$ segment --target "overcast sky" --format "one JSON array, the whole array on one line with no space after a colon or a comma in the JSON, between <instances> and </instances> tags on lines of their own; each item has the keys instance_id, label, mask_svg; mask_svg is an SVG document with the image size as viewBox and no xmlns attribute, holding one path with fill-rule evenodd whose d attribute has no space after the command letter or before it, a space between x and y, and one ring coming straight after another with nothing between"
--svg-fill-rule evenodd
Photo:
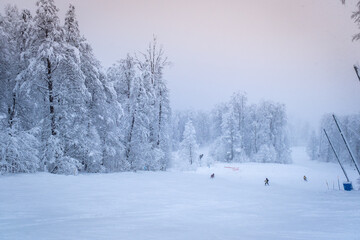
<instances>
[{"instance_id":1,"label":"overcast sky","mask_svg":"<svg viewBox=\"0 0 360 240\"><path fill-rule=\"evenodd\" d=\"M56 3L60 10L59 14L62 20L70 2L75 5L81 30L92 46L96 55L106 68L129 53L145 50L153 35L157 36L172 64L165 74L170 90L172 109L199 109L210 110L215 104L228 100L234 91L246 92L251 103L256 103L262 100L270 100L285 103L290 116L303 118L315 125L324 113L348 114L360 112L360 83L357 79L353 69L353 64L359 64L360 42L352 42L351 38L357 31L356 26L350 18L351 11L355 9L353 1L349 1L347 6L342 6L339 0L188 0L57 0ZM29 8L34 14L36 0L0 0L1 9L6 3L16 4L20 9Z\"/></svg>"}]
</instances>

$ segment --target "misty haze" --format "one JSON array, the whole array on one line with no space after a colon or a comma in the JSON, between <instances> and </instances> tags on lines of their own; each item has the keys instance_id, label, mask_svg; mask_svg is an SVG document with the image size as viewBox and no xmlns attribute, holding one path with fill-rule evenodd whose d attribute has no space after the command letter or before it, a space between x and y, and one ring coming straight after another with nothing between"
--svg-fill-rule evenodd
<instances>
[{"instance_id":1,"label":"misty haze","mask_svg":"<svg viewBox=\"0 0 360 240\"><path fill-rule=\"evenodd\" d=\"M0 239L185 239L358 239L360 231L360 74L359 70L360 42L360 1L330 0L276 0L272 1L198 0L194 1L132 0L0 0Z\"/></svg>"}]
</instances>

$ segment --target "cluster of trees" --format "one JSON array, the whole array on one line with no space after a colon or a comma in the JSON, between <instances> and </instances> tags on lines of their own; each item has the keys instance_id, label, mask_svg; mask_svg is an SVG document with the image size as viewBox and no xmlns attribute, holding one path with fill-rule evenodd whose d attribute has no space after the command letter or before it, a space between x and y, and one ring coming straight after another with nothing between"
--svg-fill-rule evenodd
<instances>
[{"instance_id":1,"label":"cluster of trees","mask_svg":"<svg viewBox=\"0 0 360 240\"><path fill-rule=\"evenodd\" d=\"M90 172L123 171L142 169L157 170L167 168L170 155L170 110L167 87L162 75L167 62L162 49L158 47L156 40L150 44L148 50L139 57L128 56L104 72L99 62L94 56L92 49L80 32L74 6L70 5L63 25L60 24L57 8L52 0L37 0L37 9L34 16L27 10L20 11L14 6L6 6L4 16L0 15L0 172L7 173L45 171L64 174L76 174L80 171Z\"/></svg>"},{"instance_id":2,"label":"cluster of trees","mask_svg":"<svg viewBox=\"0 0 360 240\"><path fill-rule=\"evenodd\" d=\"M259 104L248 105L246 94L236 93L231 98L229 102L220 105L213 110L212 114L214 135L215 141L212 148L213 154L218 161L246 161L287 163L291 163L288 135L286 129L287 120L285 106L281 104L275 103L268 101L264 101Z\"/></svg>"},{"instance_id":3,"label":"cluster of trees","mask_svg":"<svg viewBox=\"0 0 360 240\"><path fill-rule=\"evenodd\" d=\"M324 133L323 129L325 129L339 157L340 161L349 165L353 165L350 155L347 149L334 120L332 115L328 114L323 116L318 132L313 131L308 142L307 151L312 160L318 160L328 162L337 162L335 155ZM338 123L348 143L351 150L354 155L355 161L360 159L360 114L353 114L355 115L350 115L338 117L337 118Z\"/></svg>"},{"instance_id":4,"label":"cluster of trees","mask_svg":"<svg viewBox=\"0 0 360 240\"><path fill-rule=\"evenodd\" d=\"M173 117L173 143L174 147L184 151L184 146L183 142L187 139L195 139L200 146L211 143L211 153L215 160L225 162L241 162L248 161L265 162L290 163L291 161L287 128L287 122L285 106L281 104L265 101L257 105L248 105L246 95L241 93L234 93L229 102L223 103L214 108L210 113L198 112L185 112L175 113ZM191 123L195 137L190 138L185 130ZM191 157L187 160L191 161Z\"/></svg>"},{"instance_id":5,"label":"cluster of trees","mask_svg":"<svg viewBox=\"0 0 360 240\"><path fill-rule=\"evenodd\" d=\"M122 136L119 140L124 148L123 154L117 155L125 161L126 166L131 170L141 169L150 170L166 170L171 156L170 126L171 116L171 110L169 100L169 92L163 77L163 69L168 64L167 60L164 56L163 50L157 46L156 39L150 44L146 53L142 55L142 59L128 55L126 59L120 61L109 68L107 76L109 81L115 89L117 100L123 107L123 116L119 125Z\"/></svg>"}]
</instances>

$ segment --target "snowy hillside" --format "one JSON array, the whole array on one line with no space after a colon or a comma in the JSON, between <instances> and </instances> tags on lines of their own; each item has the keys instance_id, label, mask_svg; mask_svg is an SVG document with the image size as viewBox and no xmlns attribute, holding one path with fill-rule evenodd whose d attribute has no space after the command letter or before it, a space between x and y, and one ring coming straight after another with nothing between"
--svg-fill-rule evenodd
<instances>
[{"instance_id":1,"label":"snowy hillside","mask_svg":"<svg viewBox=\"0 0 360 240\"><path fill-rule=\"evenodd\" d=\"M42 240L53 239L117 239L141 240L146 239L197 239L275 239L359 239L360 207L360 191L347 192L338 190L337 176L344 180L341 170L336 164L331 163L309 162L303 148L294 148L293 153L293 165L248 163L242 164L217 164L210 168L204 167L195 172L150 172L99 174L86 174L75 176L56 175L45 173L0 176L0 239ZM355 183L356 172L348 167L348 173ZM265 177L269 178L270 186L264 186ZM210 173L215 173L215 179L210 179ZM303 181L303 175L308 176L308 182Z\"/></svg>"}]
</instances>

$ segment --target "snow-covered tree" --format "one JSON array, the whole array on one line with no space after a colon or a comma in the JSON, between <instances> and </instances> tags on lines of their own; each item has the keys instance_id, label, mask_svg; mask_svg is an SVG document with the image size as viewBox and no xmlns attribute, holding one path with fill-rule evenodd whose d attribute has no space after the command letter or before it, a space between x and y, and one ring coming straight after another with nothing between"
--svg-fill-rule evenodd
<instances>
[{"instance_id":1,"label":"snow-covered tree","mask_svg":"<svg viewBox=\"0 0 360 240\"><path fill-rule=\"evenodd\" d=\"M80 49L80 44L85 40L81 37L80 32L79 25L77 19L76 20L75 8L71 3L65 17L64 29L65 35L65 41L71 45L78 49Z\"/></svg>"},{"instance_id":2,"label":"snow-covered tree","mask_svg":"<svg viewBox=\"0 0 360 240\"><path fill-rule=\"evenodd\" d=\"M72 80L67 87L63 82L63 90L66 94L61 98L69 100L66 105L73 108L66 113L77 113L72 120L66 122L71 123L72 131L70 131L73 136L66 138L73 140L68 142L68 146L72 149L72 156L81 161L85 171L92 172L100 172L104 170L103 165L104 161L102 153L103 150L99 130L100 126L98 125L97 116L103 112L96 109L95 105L100 103L105 104L104 87L100 80L100 68L98 63L94 58L91 49L86 42L85 38L81 36L78 23L75 12L75 7L70 5L65 18L64 30L65 40L67 44L67 51L71 58L67 62L68 79Z\"/></svg>"},{"instance_id":3,"label":"snow-covered tree","mask_svg":"<svg viewBox=\"0 0 360 240\"><path fill-rule=\"evenodd\" d=\"M122 104L123 108L123 113L119 127L122 129L122 134L119 139L124 148L120 155L124 162L124 166L129 170L166 170L170 157L170 119L171 113L168 90L163 75L163 69L167 64L162 48L158 48L156 40L149 45L147 52L138 57L133 58L130 54L124 59L119 61L107 70L107 76L115 91L116 97L116 101Z\"/></svg>"},{"instance_id":4,"label":"snow-covered tree","mask_svg":"<svg viewBox=\"0 0 360 240\"><path fill-rule=\"evenodd\" d=\"M188 120L187 125L186 123L185 129L183 135L183 139L181 143L181 149L180 147L181 154L184 160L185 161L189 163L190 165L197 166L199 165L198 146L196 140L196 133L193 124L191 120Z\"/></svg>"},{"instance_id":5,"label":"snow-covered tree","mask_svg":"<svg viewBox=\"0 0 360 240\"><path fill-rule=\"evenodd\" d=\"M221 118L221 123L220 127L221 131L221 135L216 140L212 147L213 151L212 152L216 159L220 161L224 161L228 162L239 161L243 160L242 137L240 132L235 114L230 103L224 110L225 110Z\"/></svg>"},{"instance_id":6,"label":"snow-covered tree","mask_svg":"<svg viewBox=\"0 0 360 240\"><path fill-rule=\"evenodd\" d=\"M159 159L157 158L153 160L158 163L161 170L166 170L171 156L170 151L171 147L170 140L170 129L171 113L169 97L169 92L164 78L163 77L163 69L169 64L164 54L164 50L160 45L159 47L155 36L153 40L150 44L146 52L142 54L142 59L137 58L137 63L142 74L146 90L149 92L151 110L150 140L153 151L162 154L154 154L154 157L163 156Z\"/></svg>"},{"instance_id":7,"label":"snow-covered tree","mask_svg":"<svg viewBox=\"0 0 360 240\"><path fill-rule=\"evenodd\" d=\"M210 113L202 111L191 111L188 110L184 111L175 111L172 115L171 124L171 128L172 150L178 150L181 142L183 138L183 133L188 119L192 119L193 124L196 132L196 141L200 146L204 146L212 143L213 138L212 135L212 122Z\"/></svg>"},{"instance_id":8,"label":"snow-covered tree","mask_svg":"<svg viewBox=\"0 0 360 240\"><path fill-rule=\"evenodd\" d=\"M312 132L309 139L307 147L307 152L311 159L314 160L318 159L319 155L319 140L317 136L316 135L315 131L312 131Z\"/></svg>"},{"instance_id":9,"label":"snow-covered tree","mask_svg":"<svg viewBox=\"0 0 360 240\"><path fill-rule=\"evenodd\" d=\"M24 77L23 72L28 62L28 39L31 29L31 16L28 10L23 10L20 14L16 7L8 5L5 9L5 16L0 16L0 33L1 37L0 64L0 133L0 145L2 150L0 160L0 172L36 172L39 163L38 146L38 140L35 136L35 129L31 129L28 123L29 116L25 116L26 110L27 99L23 95L21 87Z\"/></svg>"},{"instance_id":10,"label":"snow-covered tree","mask_svg":"<svg viewBox=\"0 0 360 240\"><path fill-rule=\"evenodd\" d=\"M54 142L61 142L58 133L57 112L56 105L58 101L56 94L58 89L53 88L59 86L56 82L61 80L56 77L60 63L65 59L63 33L57 14L58 10L53 0L40 0L36 2L37 9L34 18L34 30L30 37L31 45L31 49L30 64L28 65L26 74L28 78L23 87L29 92L29 98L33 98L34 102L39 102L39 107L42 111L41 113L44 120L42 125L43 135L43 159L42 164L45 166L54 164L60 160L57 158L64 154L59 152L63 148L55 144L50 144ZM56 166L49 166L48 171L58 168ZM39 94L43 95L39 99ZM54 158L44 158L50 156ZM40 99L43 99L42 103Z\"/></svg>"}]
</instances>

